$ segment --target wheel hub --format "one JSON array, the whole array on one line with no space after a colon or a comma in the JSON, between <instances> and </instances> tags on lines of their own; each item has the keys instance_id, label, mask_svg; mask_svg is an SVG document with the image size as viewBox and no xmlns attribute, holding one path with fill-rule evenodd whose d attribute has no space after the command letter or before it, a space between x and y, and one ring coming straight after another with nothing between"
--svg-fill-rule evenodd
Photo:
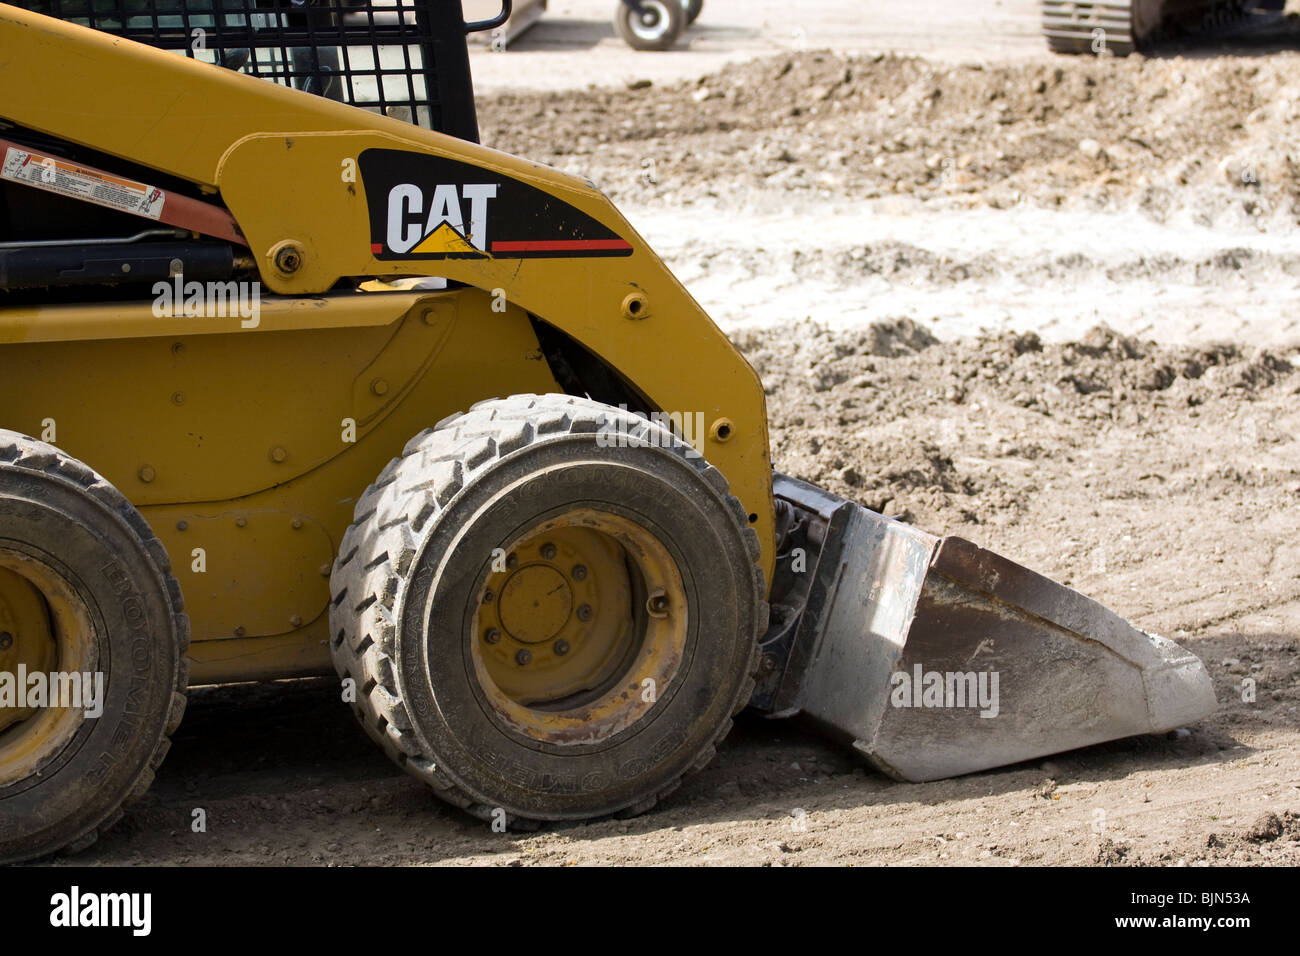
<instances>
[{"instance_id":1,"label":"wheel hub","mask_svg":"<svg viewBox=\"0 0 1300 956\"><path fill-rule=\"evenodd\" d=\"M640 11L631 17L630 24L634 32L640 37L647 40L658 40L667 30L670 23L670 17L662 5L661 0L642 0Z\"/></svg>"},{"instance_id":2,"label":"wheel hub","mask_svg":"<svg viewBox=\"0 0 1300 956\"><path fill-rule=\"evenodd\" d=\"M686 606L681 577L674 561L654 536L634 521L608 513L582 509L536 527L504 549L480 592L474 623L473 655L482 690L501 716L529 737L561 743L597 739L630 724L651 707L680 663L686 632Z\"/></svg>"},{"instance_id":3,"label":"wheel hub","mask_svg":"<svg viewBox=\"0 0 1300 956\"><path fill-rule=\"evenodd\" d=\"M556 637L568 621L573 608L573 592L569 582L556 568L546 564L532 564L509 575L501 592L500 605L500 621L506 634L517 641L528 644L537 644Z\"/></svg>"}]
</instances>

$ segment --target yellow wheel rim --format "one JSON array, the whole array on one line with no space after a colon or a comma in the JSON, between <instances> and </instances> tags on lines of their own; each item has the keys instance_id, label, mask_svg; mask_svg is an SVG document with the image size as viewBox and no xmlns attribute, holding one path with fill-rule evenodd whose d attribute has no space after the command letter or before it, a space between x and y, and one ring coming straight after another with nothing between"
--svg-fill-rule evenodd
<instances>
[{"instance_id":1,"label":"yellow wheel rim","mask_svg":"<svg viewBox=\"0 0 1300 956\"><path fill-rule=\"evenodd\" d=\"M675 561L655 535L630 518L594 509L578 509L538 525L495 553L492 570L478 595L471 650L478 681L491 705L510 727L534 739L555 744L591 743L613 736L643 717L664 694L679 668L686 646L687 607L681 574Z\"/></svg>"},{"instance_id":2,"label":"yellow wheel rim","mask_svg":"<svg viewBox=\"0 0 1300 956\"><path fill-rule=\"evenodd\" d=\"M9 691L17 691L19 675L92 672L94 666L93 629L87 608L62 576L44 564L20 553L0 549L0 680L6 680ZM85 718L83 709L63 707L17 707L4 700L0 710L0 787L25 779L58 754L74 736Z\"/></svg>"}]
</instances>

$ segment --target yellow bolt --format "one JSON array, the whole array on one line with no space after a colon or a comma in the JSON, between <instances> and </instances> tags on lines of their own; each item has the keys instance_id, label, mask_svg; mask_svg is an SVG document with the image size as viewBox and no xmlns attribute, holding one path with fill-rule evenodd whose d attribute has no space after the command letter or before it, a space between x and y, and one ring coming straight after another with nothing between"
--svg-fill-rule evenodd
<instances>
[{"instance_id":1,"label":"yellow bolt","mask_svg":"<svg viewBox=\"0 0 1300 956\"><path fill-rule=\"evenodd\" d=\"M139 467L138 476L140 481L146 483L152 482L156 476L155 470L150 466L146 464Z\"/></svg>"}]
</instances>

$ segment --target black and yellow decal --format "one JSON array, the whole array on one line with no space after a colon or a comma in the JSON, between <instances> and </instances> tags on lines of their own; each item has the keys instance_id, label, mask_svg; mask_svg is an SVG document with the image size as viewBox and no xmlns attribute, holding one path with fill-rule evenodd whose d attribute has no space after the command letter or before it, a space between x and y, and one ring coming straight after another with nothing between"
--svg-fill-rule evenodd
<instances>
[{"instance_id":1,"label":"black and yellow decal","mask_svg":"<svg viewBox=\"0 0 1300 956\"><path fill-rule=\"evenodd\" d=\"M363 151L358 161L367 198L371 232L371 252L379 260L474 258L518 258L626 256L633 252L630 244L592 217L540 189L473 165L448 158L390 149L371 149Z\"/></svg>"}]
</instances>

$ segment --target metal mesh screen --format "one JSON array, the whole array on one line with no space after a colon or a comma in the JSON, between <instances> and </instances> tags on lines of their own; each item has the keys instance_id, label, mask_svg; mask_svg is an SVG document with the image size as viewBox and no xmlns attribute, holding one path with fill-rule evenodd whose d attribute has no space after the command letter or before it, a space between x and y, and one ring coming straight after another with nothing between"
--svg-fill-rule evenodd
<instances>
[{"instance_id":1,"label":"metal mesh screen","mask_svg":"<svg viewBox=\"0 0 1300 956\"><path fill-rule=\"evenodd\" d=\"M146 0L17 0L21 7L272 81L463 138L477 139L460 0Z\"/></svg>"}]
</instances>

